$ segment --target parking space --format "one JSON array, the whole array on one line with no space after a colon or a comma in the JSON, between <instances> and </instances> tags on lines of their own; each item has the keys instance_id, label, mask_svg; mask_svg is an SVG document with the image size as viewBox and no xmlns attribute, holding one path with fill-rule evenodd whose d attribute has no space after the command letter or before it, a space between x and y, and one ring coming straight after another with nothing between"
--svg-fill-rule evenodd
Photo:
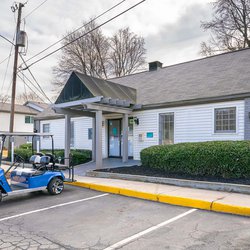
<instances>
[{"instance_id":1,"label":"parking space","mask_svg":"<svg viewBox=\"0 0 250 250\"><path fill-rule=\"evenodd\" d=\"M0 205L0 249L119 249L218 249L250 249L250 218L221 214L153 202L116 195L108 194L71 186L67 186L60 196L50 196L42 192L35 194L24 195L17 198L6 198Z\"/></svg>"}]
</instances>

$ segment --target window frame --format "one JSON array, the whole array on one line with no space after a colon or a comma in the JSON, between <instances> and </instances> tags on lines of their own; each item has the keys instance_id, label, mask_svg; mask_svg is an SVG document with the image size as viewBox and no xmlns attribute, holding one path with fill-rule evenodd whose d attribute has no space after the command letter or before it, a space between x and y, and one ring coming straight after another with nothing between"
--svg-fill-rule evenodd
<instances>
[{"instance_id":1,"label":"window frame","mask_svg":"<svg viewBox=\"0 0 250 250\"><path fill-rule=\"evenodd\" d=\"M222 107L214 108L214 112L213 116L214 120L213 122L214 130L214 134L236 134L237 132L237 107L235 106L229 106L227 107ZM229 111L230 109L234 109L235 113L235 129L233 130L227 129L229 130L217 130L216 125L217 120L216 115L216 111L221 110L227 110ZM226 125L230 128L231 123ZM222 127L223 129L223 124Z\"/></svg>"},{"instance_id":2,"label":"window frame","mask_svg":"<svg viewBox=\"0 0 250 250\"><path fill-rule=\"evenodd\" d=\"M165 113L160 113L159 116L159 145L171 145L175 143L175 112L167 112ZM173 136L172 143L166 144L161 143L163 142L163 116L167 116L165 115L172 115L173 117Z\"/></svg>"},{"instance_id":3,"label":"window frame","mask_svg":"<svg viewBox=\"0 0 250 250\"><path fill-rule=\"evenodd\" d=\"M25 115L25 124L34 124L34 117L29 115ZM28 118L28 122L26 122L27 120Z\"/></svg>"},{"instance_id":4,"label":"window frame","mask_svg":"<svg viewBox=\"0 0 250 250\"><path fill-rule=\"evenodd\" d=\"M50 123L43 123L42 126L42 132L44 133L50 133ZM46 132L44 130L44 126L47 125L48 127L48 131ZM43 136L43 139L47 139L50 137L48 136Z\"/></svg>"},{"instance_id":5,"label":"window frame","mask_svg":"<svg viewBox=\"0 0 250 250\"><path fill-rule=\"evenodd\" d=\"M88 140L93 140L93 128L88 128Z\"/></svg>"}]
</instances>

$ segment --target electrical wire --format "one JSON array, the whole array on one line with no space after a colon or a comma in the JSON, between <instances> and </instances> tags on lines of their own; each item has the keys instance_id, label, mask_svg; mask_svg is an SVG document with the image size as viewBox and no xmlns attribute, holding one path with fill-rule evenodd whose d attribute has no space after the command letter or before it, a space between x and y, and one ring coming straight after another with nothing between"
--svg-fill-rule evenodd
<instances>
[{"instance_id":1,"label":"electrical wire","mask_svg":"<svg viewBox=\"0 0 250 250\"><path fill-rule=\"evenodd\" d=\"M76 41L92 32L97 29L101 27L115 19L120 16L132 9L134 8L145 1L147 0L143 0L141 1L127 9L114 16L106 21L99 25L87 32L66 44L53 51L37 60L32 63L24 68L22 69L25 70L26 70L35 64L41 61L57 52L62 49L66 47Z\"/></svg>"},{"instance_id":2,"label":"electrical wire","mask_svg":"<svg viewBox=\"0 0 250 250\"><path fill-rule=\"evenodd\" d=\"M22 80L26 87L28 87L32 93L34 93L39 99L43 101L43 99L30 87L22 77L18 74L17 73L18 78L20 78Z\"/></svg>"},{"instance_id":3,"label":"electrical wire","mask_svg":"<svg viewBox=\"0 0 250 250\"><path fill-rule=\"evenodd\" d=\"M87 23L81 26L68 34L56 42L52 44L46 48L36 54L27 60L25 61L27 62L31 60L41 54L49 49L62 41L71 35L88 25L92 22L96 20L101 17L107 13L120 5L127 0L123 0L121 1L117 4L113 6L97 16L93 19Z\"/></svg>"},{"instance_id":4,"label":"electrical wire","mask_svg":"<svg viewBox=\"0 0 250 250\"><path fill-rule=\"evenodd\" d=\"M45 3L49 0L44 0L41 4L36 7L31 11L24 17L23 16L22 20L26 18L36 11L38 9ZM27 2L26 1L26 3L27 3Z\"/></svg>"},{"instance_id":5,"label":"electrical wire","mask_svg":"<svg viewBox=\"0 0 250 250\"><path fill-rule=\"evenodd\" d=\"M23 76L22 82L23 80L24 88L24 96L25 94L24 98L26 99L26 103L28 100L26 86L25 81ZM24 75L24 74L23 73L23 75Z\"/></svg>"},{"instance_id":6,"label":"electrical wire","mask_svg":"<svg viewBox=\"0 0 250 250\"><path fill-rule=\"evenodd\" d=\"M52 102L43 90L39 83L38 82L33 74L29 68L27 68L31 76L39 88L45 98L52 104ZM27 66L27 65L22 55L19 53L20 56L24 64Z\"/></svg>"},{"instance_id":7,"label":"electrical wire","mask_svg":"<svg viewBox=\"0 0 250 250\"><path fill-rule=\"evenodd\" d=\"M37 86L23 73L23 71L19 72L18 73L18 74L21 73L23 77L24 78L35 88L37 92L41 94L43 97L43 94Z\"/></svg>"},{"instance_id":8,"label":"electrical wire","mask_svg":"<svg viewBox=\"0 0 250 250\"><path fill-rule=\"evenodd\" d=\"M13 36L12 42L8 39L1 35L0 36L10 43L11 43L11 46L10 50L8 58L7 56L8 59L6 69L4 74L3 83L1 87L1 92L2 94L5 85L5 81L6 79L7 73L9 66L10 60L12 53L12 51L14 46L15 32Z\"/></svg>"},{"instance_id":9,"label":"electrical wire","mask_svg":"<svg viewBox=\"0 0 250 250\"><path fill-rule=\"evenodd\" d=\"M4 59L4 60L0 62L0 65L3 63L13 55L11 53L9 56Z\"/></svg>"}]
</instances>

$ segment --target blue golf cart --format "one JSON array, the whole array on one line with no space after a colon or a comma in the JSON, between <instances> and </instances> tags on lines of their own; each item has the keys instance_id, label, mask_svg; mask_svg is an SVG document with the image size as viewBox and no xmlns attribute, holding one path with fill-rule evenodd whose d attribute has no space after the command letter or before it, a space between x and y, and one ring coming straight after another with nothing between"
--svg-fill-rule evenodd
<instances>
[{"instance_id":1,"label":"blue golf cart","mask_svg":"<svg viewBox=\"0 0 250 250\"><path fill-rule=\"evenodd\" d=\"M4 196L18 195L38 191L46 190L52 195L59 195L64 189L64 182L74 182L74 169L71 163L71 158L56 158L54 151L54 144L53 135L45 133L4 133L0 132L0 202ZM32 155L28 163L19 155L14 154L14 161L9 165L5 165L5 171L3 168L3 156L6 142L12 140L16 137L28 137L32 139ZM34 152L34 142L39 140L40 137L46 137L51 139L51 153L48 153ZM67 165L60 164L59 162L68 160L69 164ZM68 174L68 178L64 177Z\"/></svg>"}]
</instances>

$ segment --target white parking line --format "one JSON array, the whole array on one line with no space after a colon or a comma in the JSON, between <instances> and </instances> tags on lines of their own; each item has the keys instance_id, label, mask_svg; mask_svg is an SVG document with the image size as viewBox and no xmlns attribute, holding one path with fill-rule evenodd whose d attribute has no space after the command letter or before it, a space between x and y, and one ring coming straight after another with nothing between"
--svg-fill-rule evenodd
<instances>
[{"instance_id":1,"label":"white parking line","mask_svg":"<svg viewBox=\"0 0 250 250\"><path fill-rule=\"evenodd\" d=\"M129 237L114 244L104 249L105 250L112 250L117 249L137 239L162 227L166 226L166 225L171 223L185 216L186 216L191 213L195 212L198 209L191 209L186 212L172 218L161 223L151 227L147 229Z\"/></svg>"},{"instance_id":2,"label":"white parking line","mask_svg":"<svg viewBox=\"0 0 250 250\"><path fill-rule=\"evenodd\" d=\"M94 199L101 198L101 197L109 195L110 194L106 193L104 194L103 194L87 198L82 199L69 202L65 203L60 203L62 204L55 205L48 207L27 212L26 212L19 214L3 218L0 219L0 222L15 218L16 218L28 215L41 212L52 209L69 205L82 202L87 201Z\"/></svg>"}]
</instances>

